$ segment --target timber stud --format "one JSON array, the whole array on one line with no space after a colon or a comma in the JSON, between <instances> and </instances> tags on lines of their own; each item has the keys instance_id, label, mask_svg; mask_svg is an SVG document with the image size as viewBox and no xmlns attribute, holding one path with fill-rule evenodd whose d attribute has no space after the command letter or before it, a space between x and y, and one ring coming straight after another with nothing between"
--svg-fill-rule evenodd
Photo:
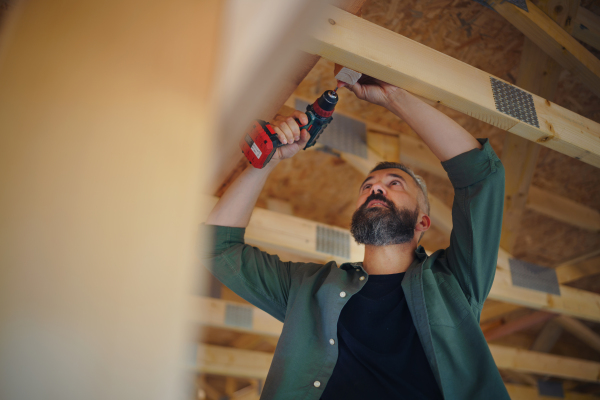
<instances>
[{"instance_id":1,"label":"timber stud","mask_svg":"<svg viewBox=\"0 0 600 400\"><path fill-rule=\"evenodd\" d=\"M335 25L337 23L332 19L330 18L328 21L331 25Z\"/></svg>"}]
</instances>

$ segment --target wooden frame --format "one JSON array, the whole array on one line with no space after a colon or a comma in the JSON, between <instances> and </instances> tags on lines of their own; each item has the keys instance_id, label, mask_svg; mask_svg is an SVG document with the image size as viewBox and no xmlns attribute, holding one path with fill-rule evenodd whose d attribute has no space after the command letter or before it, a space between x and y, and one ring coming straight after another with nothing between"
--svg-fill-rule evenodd
<instances>
[{"instance_id":1,"label":"wooden frame","mask_svg":"<svg viewBox=\"0 0 600 400\"><path fill-rule=\"evenodd\" d=\"M600 168L600 124L585 118L538 96L532 95L539 122L540 128L530 125L497 110L494 101L489 74L381 27L333 7L327 7L325 13L319 17L318 25L304 46L305 50L369 75L404 88L415 94L443 104L498 127Z\"/></svg>"}]
</instances>

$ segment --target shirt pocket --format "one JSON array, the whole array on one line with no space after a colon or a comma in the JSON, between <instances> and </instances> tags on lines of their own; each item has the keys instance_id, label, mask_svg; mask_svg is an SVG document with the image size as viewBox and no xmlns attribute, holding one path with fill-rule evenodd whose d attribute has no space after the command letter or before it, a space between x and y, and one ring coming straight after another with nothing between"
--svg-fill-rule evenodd
<instances>
[{"instance_id":1,"label":"shirt pocket","mask_svg":"<svg viewBox=\"0 0 600 400\"><path fill-rule=\"evenodd\" d=\"M426 307L428 314L429 322L431 326L443 326L457 328L469 313L467 301L461 291L457 291L452 285L445 280L441 279L437 282L432 282L424 283L425 299Z\"/></svg>"}]
</instances>

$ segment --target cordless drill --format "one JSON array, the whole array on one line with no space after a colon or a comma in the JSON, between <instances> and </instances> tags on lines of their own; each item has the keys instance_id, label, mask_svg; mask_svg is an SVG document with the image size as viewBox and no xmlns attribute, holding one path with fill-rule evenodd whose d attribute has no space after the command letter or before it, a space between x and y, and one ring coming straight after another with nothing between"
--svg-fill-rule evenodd
<instances>
[{"instance_id":1,"label":"cordless drill","mask_svg":"<svg viewBox=\"0 0 600 400\"><path fill-rule=\"evenodd\" d=\"M261 120L255 120L240 142L240 146L244 154L249 161L255 168L262 169L271 159L277 148L283 145L280 141L271 124ZM309 122L305 125L300 127L300 130L306 129L310 136L304 150L314 145L322 132L333 119L332 115L335 107L338 101L337 89L324 92L314 103L307 106L306 112Z\"/></svg>"}]
</instances>

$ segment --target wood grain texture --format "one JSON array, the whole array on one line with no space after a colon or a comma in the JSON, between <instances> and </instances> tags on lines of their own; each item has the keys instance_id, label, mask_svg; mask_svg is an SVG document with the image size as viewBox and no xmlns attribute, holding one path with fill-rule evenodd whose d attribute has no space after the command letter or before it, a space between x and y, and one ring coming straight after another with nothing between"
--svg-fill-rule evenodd
<instances>
[{"instance_id":1,"label":"wood grain texture","mask_svg":"<svg viewBox=\"0 0 600 400\"><path fill-rule=\"evenodd\" d=\"M584 42L597 49L600 49L600 17L592 12L582 7L578 11L573 26L572 35L576 38Z\"/></svg>"},{"instance_id":2,"label":"wood grain texture","mask_svg":"<svg viewBox=\"0 0 600 400\"><path fill-rule=\"evenodd\" d=\"M418 43L330 6L320 19L318 26L311 34L304 47L306 51L320 55L330 60L404 88L411 92L442 104L510 132L596 166L600 166L600 125L535 95L533 101L537 112L540 128L529 125L496 110L490 83L490 75Z\"/></svg>"},{"instance_id":3,"label":"wood grain texture","mask_svg":"<svg viewBox=\"0 0 600 400\"><path fill-rule=\"evenodd\" d=\"M522 217L540 150L540 145L510 133L506 134L501 160L505 168L505 194L504 211L500 246L509 252L513 252L515 243L520 233ZM556 92L561 67L541 49L530 40L525 38L517 80L517 86L546 99L553 100ZM550 14L551 18L564 28L565 21L571 21L567 11L579 8L579 0L543 0L539 5L542 10ZM560 9L565 12L553 12Z\"/></svg>"},{"instance_id":4,"label":"wood grain texture","mask_svg":"<svg viewBox=\"0 0 600 400\"><path fill-rule=\"evenodd\" d=\"M528 13L512 4L495 0L491 0L487 3L504 17L527 37L563 67L575 75L593 91L600 96L600 61L573 37L530 1L526 0Z\"/></svg>"}]
</instances>

